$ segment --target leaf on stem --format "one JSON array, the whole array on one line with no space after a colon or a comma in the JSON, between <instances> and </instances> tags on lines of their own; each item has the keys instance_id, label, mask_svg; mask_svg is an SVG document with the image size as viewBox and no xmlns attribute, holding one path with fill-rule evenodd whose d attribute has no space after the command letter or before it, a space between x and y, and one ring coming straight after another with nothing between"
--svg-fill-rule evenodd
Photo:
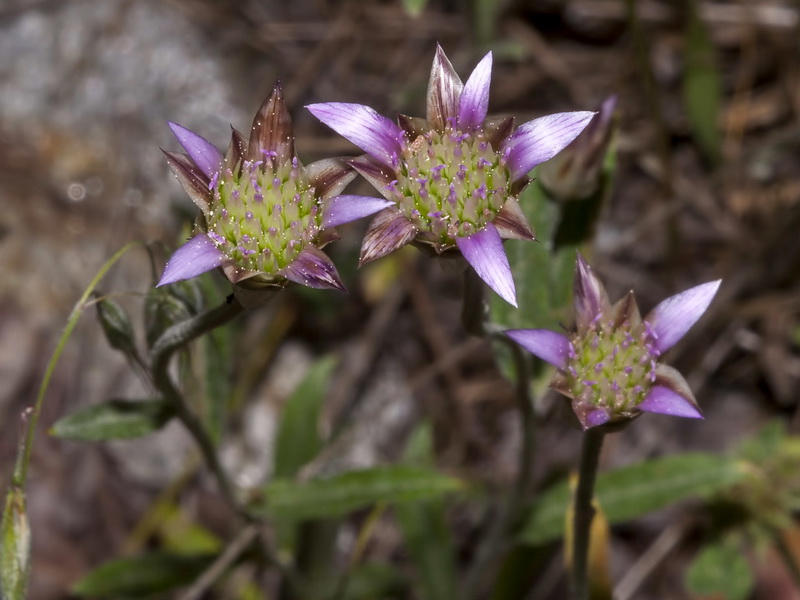
<instances>
[{"instance_id":1,"label":"leaf on stem","mask_svg":"<svg viewBox=\"0 0 800 600\"><path fill-rule=\"evenodd\" d=\"M83 441L100 441L141 437L155 432L162 428L173 416L172 410L164 400L160 399L134 401L130 400L113 399L109 401L80 410L57 421L50 430L51 435L61 438Z\"/></svg>"},{"instance_id":2,"label":"leaf on stem","mask_svg":"<svg viewBox=\"0 0 800 600\"><path fill-rule=\"evenodd\" d=\"M268 500L264 508L273 518L304 520L337 517L379 502L392 503L407 502L440 496L444 494L462 490L465 486L460 480L441 474L431 469L399 465L346 472L329 478L302 482L296 482L278 478L265 485L265 496Z\"/></svg>"}]
</instances>

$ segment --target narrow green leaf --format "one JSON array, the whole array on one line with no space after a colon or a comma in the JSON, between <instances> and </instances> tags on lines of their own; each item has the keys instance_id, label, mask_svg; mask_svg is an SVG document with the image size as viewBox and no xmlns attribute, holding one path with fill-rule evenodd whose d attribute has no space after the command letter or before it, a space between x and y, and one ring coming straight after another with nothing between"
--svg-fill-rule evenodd
<instances>
[{"instance_id":1,"label":"narrow green leaf","mask_svg":"<svg viewBox=\"0 0 800 600\"><path fill-rule=\"evenodd\" d=\"M690 497L704 498L739 481L744 475L739 462L732 458L700 453L688 453L658 459L604 473L599 474L596 485L596 494L610 523L618 523L638 517ZM567 482L564 481L548 489L537 498L520 533L519 542L534 545L557 539L563 535L564 522L570 496Z\"/></svg>"},{"instance_id":2,"label":"narrow green leaf","mask_svg":"<svg viewBox=\"0 0 800 600\"><path fill-rule=\"evenodd\" d=\"M12 485L7 496L0 529L0 590L3 600L24 600L30 575L30 559L31 537L27 517L24 491Z\"/></svg>"},{"instance_id":3,"label":"narrow green leaf","mask_svg":"<svg viewBox=\"0 0 800 600\"><path fill-rule=\"evenodd\" d=\"M748 563L745 559L741 550L735 544L728 540L721 540L708 545L703 548L687 571L685 581L688 589L693 595L707 597L719 595L727 600L744 600L749 597L753 585L754 579Z\"/></svg>"},{"instance_id":4,"label":"narrow green leaf","mask_svg":"<svg viewBox=\"0 0 800 600\"><path fill-rule=\"evenodd\" d=\"M72 593L91 598L141 597L174 590L190 584L208 567L214 558L214 555L192 556L183 556L159 552L131 558L118 559L105 563L85 577L73 586Z\"/></svg>"},{"instance_id":5,"label":"narrow green leaf","mask_svg":"<svg viewBox=\"0 0 800 600\"><path fill-rule=\"evenodd\" d=\"M720 76L715 59L715 48L707 29L699 15L697 2L693 0L688 3L689 10L687 22L685 56L685 71L683 85L683 94L685 107L692 132L696 140L708 157L715 162L719 160L721 152L721 134L719 126L719 117L721 110L721 89Z\"/></svg>"},{"instance_id":6,"label":"narrow green leaf","mask_svg":"<svg viewBox=\"0 0 800 600\"><path fill-rule=\"evenodd\" d=\"M334 357L324 357L317 360L309 369L304 378L287 400L283 408L275 445L275 477L292 479L303 466L316 457L323 445L319 432L319 418L335 362ZM288 520L276 523L276 535L280 547L303 554L303 566L306 573L312 574L319 585L336 578L336 573L330 573L331 557L336 553L336 538L338 530L338 521L316 521L308 523L296 523Z\"/></svg>"},{"instance_id":7,"label":"narrow green leaf","mask_svg":"<svg viewBox=\"0 0 800 600\"><path fill-rule=\"evenodd\" d=\"M276 518L286 518L299 520L325 518L340 516L378 502L393 503L406 502L433 497L463 489L463 482L429 469L397 465L348 472L326 479L298 482L282 479L273 480L265 487L266 511Z\"/></svg>"},{"instance_id":8,"label":"narrow green leaf","mask_svg":"<svg viewBox=\"0 0 800 600\"><path fill-rule=\"evenodd\" d=\"M275 453L275 474L277 478L290 478L295 476L300 468L316 457L322 446L318 428L320 411L327 392L331 374L335 364L335 358L328 356L318 360L311 366L304 379L285 403L277 435Z\"/></svg>"},{"instance_id":9,"label":"narrow green leaf","mask_svg":"<svg viewBox=\"0 0 800 600\"><path fill-rule=\"evenodd\" d=\"M51 435L61 438L85 441L100 441L116 439L126 439L140 437L156 432L166 424L173 415L167 403L161 399L136 401L115 399L76 412L57 421L50 430Z\"/></svg>"}]
</instances>

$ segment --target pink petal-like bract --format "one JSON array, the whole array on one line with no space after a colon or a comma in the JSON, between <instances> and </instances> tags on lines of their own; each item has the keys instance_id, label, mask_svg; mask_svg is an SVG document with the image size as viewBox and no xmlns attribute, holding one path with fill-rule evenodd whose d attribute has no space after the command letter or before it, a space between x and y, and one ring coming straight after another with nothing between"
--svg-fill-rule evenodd
<instances>
[{"instance_id":1,"label":"pink petal-like bract","mask_svg":"<svg viewBox=\"0 0 800 600\"><path fill-rule=\"evenodd\" d=\"M173 122L168 122L169 126L181 145L186 151L197 166L211 180L220 169L223 160L223 156L215 146L200 136L186 128Z\"/></svg>"},{"instance_id":2,"label":"pink petal-like bract","mask_svg":"<svg viewBox=\"0 0 800 600\"><path fill-rule=\"evenodd\" d=\"M328 256L314 246L307 246L300 253L289 265L282 270L280 274L291 281L308 287L320 289L335 289L341 291L346 291L334 265Z\"/></svg>"},{"instance_id":3,"label":"pink petal-like bract","mask_svg":"<svg viewBox=\"0 0 800 600\"><path fill-rule=\"evenodd\" d=\"M252 161L263 160L274 160L279 165L291 160L295 156L293 131L291 118L284 100L279 82L274 88L272 93L263 103L257 112L252 123L246 157Z\"/></svg>"},{"instance_id":4,"label":"pink petal-like bract","mask_svg":"<svg viewBox=\"0 0 800 600\"><path fill-rule=\"evenodd\" d=\"M492 53L488 52L478 64L464 85L459 102L458 126L461 131L466 131L474 129L480 126L486 118L488 110L492 63Z\"/></svg>"},{"instance_id":5,"label":"pink petal-like bract","mask_svg":"<svg viewBox=\"0 0 800 600\"><path fill-rule=\"evenodd\" d=\"M341 195L330 198L326 203L322 225L323 229L345 224L373 214L395 204L390 201L382 198L354 195Z\"/></svg>"},{"instance_id":6,"label":"pink petal-like bract","mask_svg":"<svg viewBox=\"0 0 800 600\"><path fill-rule=\"evenodd\" d=\"M686 398L668 387L655 385L650 391L642 402L636 407L642 411L656 413L679 417L702 419L702 415L694 404Z\"/></svg>"},{"instance_id":7,"label":"pink petal-like bract","mask_svg":"<svg viewBox=\"0 0 800 600\"><path fill-rule=\"evenodd\" d=\"M577 253L576 268L574 280L574 296L573 301L577 324L580 330L585 330L610 307L610 303L605 288L583 257Z\"/></svg>"},{"instance_id":8,"label":"pink petal-like bract","mask_svg":"<svg viewBox=\"0 0 800 600\"><path fill-rule=\"evenodd\" d=\"M466 237L456 237L456 244L464 257L486 284L505 300L516 308L515 287L509 263L503 247L502 240L497 230L492 223L487 223L484 228L476 233Z\"/></svg>"},{"instance_id":9,"label":"pink petal-like bract","mask_svg":"<svg viewBox=\"0 0 800 600\"><path fill-rule=\"evenodd\" d=\"M204 214L208 213L211 199L213 194L209 187L209 180L205 175L187 155L162 150L167 160L168 165L180 184L193 201Z\"/></svg>"},{"instance_id":10,"label":"pink petal-like bract","mask_svg":"<svg viewBox=\"0 0 800 600\"><path fill-rule=\"evenodd\" d=\"M508 165L511 171L512 179L516 180L523 177L538 164L550 159L572 142L583 130L596 113L589 111L577 111L552 114L538 118L520 125L505 143L502 149L508 149Z\"/></svg>"},{"instance_id":11,"label":"pink petal-like bract","mask_svg":"<svg viewBox=\"0 0 800 600\"><path fill-rule=\"evenodd\" d=\"M386 198L393 200L397 197L390 185L392 181L396 179L396 175L390 167L382 164L368 155L363 155L349 161L350 166Z\"/></svg>"},{"instance_id":12,"label":"pink petal-like bract","mask_svg":"<svg viewBox=\"0 0 800 600\"><path fill-rule=\"evenodd\" d=\"M514 239L526 241L534 240L535 237L526 217L517 199L512 197L507 199L503 206L492 221L502 238L507 239Z\"/></svg>"},{"instance_id":13,"label":"pink petal-like bract","mask_svg":"<svg viewBox=\"0 0 800 600\"><path fill-rule=\"evenodd\" d=\"M360 253L359 266L382 257L410 243L416 235L416 228L406 217L393 208L389 208L379 213L371 222L363 239Z\"/></svg>"},{"instance_id":14,"label":"pink petal-like bract","mask_svg":"<svg viewBox=\"0 0 800 600\"><path fill-rule=\"evenodd\" d=\"M437 131L443 131L451 121L451 119L457 119L460 98L463 88L461 80L441 47L438 43L429 79L426 106L426 116L429 126Z\"/></svg>"},{"instance_id":15,"label":"pink petal-like bract","mask_svg":"<svg viewBox=\"0 0 800 600\"><path fill-rule=\"evenodd\" d=\"M313 162L305 167L305 172L310 184L314 187L317 196L324 199L341 193L344 189L358 174L342 160L334 158L328 158Z\"/></svg>"},{"instance_id":16,"label":"pink petal-like bract","mask_svg":"<svg viewBox=\"0 0 800 600\"><path fill-rule=\"evenodd\" d=\"M542 329L505 330L505 334L521 346L536 356L560 369L565 369L568 362L570 346L570 340L565 336L557 332Z\"/></svg>"},{"instance_id":17,"label":"pink petal-like bract","mask_svg":"<svg viewBox=\"0 0 800 600\"><path fill-rule=\"evenodd\" d=\"M707 309L721 284L721 279L697 286L666 299L656 306L644 320L651 326L656 348L659 352L663 353L677 343L704 313Z\"/></svg>"},{"instance_id":18,"label":"pink petal-like bract","mask_svg":"<svg viewBox=\"0 0 800 600\"><path fill-rule=\"evenodd\" d=\"M214 244L205 233L192 238L176 250L167 263L163 274L157 286L158 287L198 276L219 266L223 263L226 257Z\"/></svg>"},{"instance_id":19,"label":"pink petal-like bract","mask_svg":"<svg viewBox=\"0 0 800 600\"><path fill-rule=\"evenodd\" d=\"M356 104L334 102L313 104L306 107L316 118L345 138L375 158L388 165L392 165L396 161L401 149L402 131L397 125L368 106Z\"/></svg>"}]
</instances>

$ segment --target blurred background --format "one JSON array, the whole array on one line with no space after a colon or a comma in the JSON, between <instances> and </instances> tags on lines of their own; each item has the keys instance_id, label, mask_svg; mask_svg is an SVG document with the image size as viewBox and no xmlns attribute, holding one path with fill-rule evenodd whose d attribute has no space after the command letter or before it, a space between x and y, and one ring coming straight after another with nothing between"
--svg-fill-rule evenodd
<instances>
[{"instance_id":1,"label":"blurred background","mask_svg":"<svg viewBox=\"0 0 800 600\"><path fill-rule=\"evenodd\" d=\"M52 349L74 303L102 263L126 242L139 239L176 247L196 210L170 174L159 148L179 149L165 122L176 121L224 148L232 125L245 132L258 106L279 79L294 117L298 152L305 162L358 151L315 121L302 106L318 101L366 103L384 114L424 115L425 90L436 42L442 45L463 79L488 49L495 57L489 113L516 115L518 123L552 112L595 109L611 93L619 96L615 187L600 216L592 259L613 300L634 288L644 312L668 295L710 279L725 279L711 310L670 357L685 374L707 416L704 422L645 417L623 434L609 437L602 464L604 469L686 449L723 452L773 418L800 432L800 6L790 0L406 0L103 0L3 0L0 10L0 405L4 434L0 439L0 477L7 482L13 464L22 410L32 403ZM327 427L349 424L325 463L343 469L395 461L409 431L424 416L432 421L438 466L497 490L513 481L519 434L512 387L497 371L489 345L465 334L459 320L460 278L412 250L355 271L362 222L342 229L342 240L330 247L351 295L304 293L248 316L232 354L233 391L222 455L242 485L252 485L268 477L276 414L315 356L336 350L341 361L326 403ZM40 423L28 492L34 554L31 599L66 599L71 584L107 558L135 552L166 533L147 519L165 492L179 499L180 512L224 537L232 519L198 471L191 443L177 427L138 442L91 445L54 440L45 431L61 415L110 397L142 397L146 392L121 357L109 352L91 311L85 314L55 374ZM690 505L615 529L613 569L620 578L665 528L680 526L677 544L652 568L657 586L635 597L686 598L679 581L691 544ZM575 464L580 434L562 412L565 401L545 395L538 403L539 484ZM137 315L153 275L144 249L131 251L101 286ZM376 533L370 554L403 564L397 536L388 524ZM757 598L790 598L767 591L785 579L780 567L768 563L758 571ZM467 543L480 520L464 506L453 517L454 536ZM158 250L159 268L168 254Z\"/></svg>"}]
</instances>

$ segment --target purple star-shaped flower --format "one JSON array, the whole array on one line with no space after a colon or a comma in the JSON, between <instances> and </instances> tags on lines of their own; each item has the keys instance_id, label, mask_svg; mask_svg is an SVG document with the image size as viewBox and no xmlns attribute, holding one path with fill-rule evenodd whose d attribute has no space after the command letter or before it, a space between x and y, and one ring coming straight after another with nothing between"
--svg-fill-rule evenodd
<instances>
[{"instance_id":1,"label":"purple star-shaped flower","mask_svg":"<svg viewBox=\"0 0 800 600\"><path fill-rule=\"evenodd\" d=\"M231 283L257 290L266 286L283 286L289 281L315 288L344 289L334 265L320 249L326 243L337 238L334 227L377 212L391 203L382 199L341 194L342 190L357 174L340 159L326 159L303 166L295 155L292 125L280 88L277 84L255 116L248 140L234 128L228 152L223 156L208 140L179 125L170 122L170 127L187 154L165 152L168 163L179 182L201 211L203 217L194 236L178 249L169 260L158 286L192 278L220 266Z\"/></svg>"},{"instance_id":2,"label":"purple star-shaped flower","mask_svg":"<svg viewBox=\"0 0 800 600\"><path fill-rule=\"evenodd\" d=\"M314 104L306 107L321 121L365 151L366 155L349 162L392 204L372 220L362 245L360 263L364 263L383 256L409 243L427 246L440 253L457 248L482 279L505 300L516 306L515 288L511 271L502 244L502 238L531 240L534 236L516 198L529 181L526 175L533 167L551 158L570 143L592 119L593 112L574 112L554 114L529 121L515 129L512 117L487 119L492 60L491 52L481 60L465 83L461 81L441 47L437 47L428 87L426 119L399 115L397 124L364 105L343 103Z\"/></svg>"},{"instance_id":3,"label":"purple star-shaped flower","mask_svg":"<svg viewBox=\"0 0 800 600\"><path fill-rule=\"evenodd\" d=\"M697 286L664 300L642 320L632 291L612 306L604 288L580 254L577 260L574 288L574 306L578 331L571 336L547 330L510 330L505 333L528 351L559 369L550 387L572 399L573 408L584 429L610 422L620 422L631 419L643 411L690 418L702 418L699 407L684 377L674 368L658 363L660 356L678 342L708 308L722 281L718 280Z\"/></svg>"}]
</instances>

